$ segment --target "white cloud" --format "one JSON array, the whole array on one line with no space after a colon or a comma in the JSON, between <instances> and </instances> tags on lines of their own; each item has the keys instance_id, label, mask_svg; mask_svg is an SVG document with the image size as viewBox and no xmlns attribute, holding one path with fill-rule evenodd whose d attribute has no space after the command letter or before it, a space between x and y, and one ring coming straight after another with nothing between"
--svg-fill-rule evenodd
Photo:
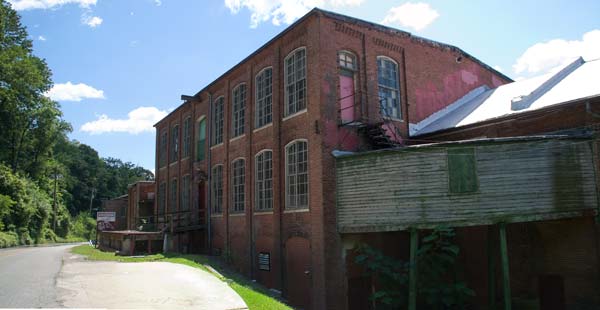
<instances>
[{"instance_id":1,"label":"white cloud","mask_svg":"<svg viewBox=\"0 0 600 310\"><path fill-rule=\"evenodd\" d=\"M497 71L502 72L503 70L503 68L501 66L497 65L496 65L492 68L495 69Z\"/></svg>"},{"instance_id":2,"label":"white cloud","mask_svg":"<svg viewBox=\"0 0 600 310\"><path fill-rule=\"evenodd\" d=\"M77 4L83 8L88 8L93 5L96 5L97 0L9 0L8 2L12 5L13 9L18 10L46 9L48 9L68 4Z\"/></svg>"},{"instance_id":3,"label":"white cloud","mask_svg":"<svg viewBox=\"0 0 600 310\"><path fill-rule=\"evenodd\" d=\"M155 5L157 6L161 6L162 5L162 1L160 0L154 0Z\"/></svg>"},{"instance_id":4,"label":"white cloud","mask_svg":"<svg viewBox=\"0 0 600 310\"><path fill-rule=\"evenodd\" d=\"M513 67L514 73L520 74L525 72L531 74L541 74L554 71L566 65L571 62L576 58L580 56L587 60L600 58L600 30L596 29L584 34L581 40L577 40L569 41L561 39L554 39L546 42L538 43L528 48L517 60Z\"/></svg>"},{"instance_id":5,"label":"white cloud","mask_svg":"<svg viewBox=\"0 0 600 310\"><path fill-rule=\"evenodd\" d=\"M44 36L40 35L39 37L38 35L38 40L41 41L46 41L47 40Z\"/></svg>"},{"instance_id":6,"label":"white cloud","mask_svg":"<svg viewBox=\"0 0 600 310\"><path fill-rule=\"evenodd\" d=\"M154 130L153 125L166 116L167 112L154 107L139 107L129 112L127 119L112 119L104 114L99 116L97 120L86 123L82 125L80 130L92 134L98 134L114 132L137 134L144 132L151 132Z\"/></svg>"},{"instance_id":7,"label":"white cloud","mask_svg":"<svg viewBox=\"0 0 600 310\"><path fill-rule=\"evenodd\" d=\"M262 22L270 21L275 25L279 26L283 23L287 24L291 24L298 18L302 16L315 7L331 7L338 8L348 6L358 6L366 0L224 0L225 6L229 9L232 14L237 14L241 9L245 8L249 10L251 14L251 20L250 27L255 28Z\"/></svg>"},{"instance_id":8,"label":"white cloud","mask_svg":"<svg viewBox=\"0 0 600 310\"><path fill-rule=\"evenodd\" d=\"M420 2L418 3L407 2L397 7L394 7L389 10L387 14L381 22L382 24L389 25L396 25L413 28L414 30L419 31L425 28L439 17L439 13L435 10L431 8L429 4Z\"/></svg>"},{"instance_id":9,"label":"white cloud","mask_svg":"<svg viewBox=\"0 0 600 310\"><path fill-rule=\"evenodd\" d=\"M45 94L53 100L60 101L80 101L87 98L94 99L105 99L104 94L102 90L95 89L94 87L81 83L77 84L73 84L69 81L66 83L56 84Z\"/></svg>"},{"instance_id":10,"label":"white cloud","mask_svg":"<svg viewBox=\"0 0 600 310\"><path fill-rule=\"evenodd\" d=\"M87 25L92 28L94 28L102 24L103 20L103 19L97 16L89 16L85 14L83 15L82 16L82 23Z\"/></svg>"}]
</instances>

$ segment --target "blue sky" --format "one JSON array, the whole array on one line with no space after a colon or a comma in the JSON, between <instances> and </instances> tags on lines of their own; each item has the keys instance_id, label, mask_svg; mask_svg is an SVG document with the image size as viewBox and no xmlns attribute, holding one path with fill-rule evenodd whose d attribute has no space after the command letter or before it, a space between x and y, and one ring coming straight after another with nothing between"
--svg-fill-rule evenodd
<instances>
[{"instance_id":1,"label":"blue sky","mask_svg":"<svg viewBox=\"0 0 600 310\"><path fill-rule=\"evenodd\" d=\"M600 58L600 0L565 1L466 1L457 0L405 1L369 0L228 0L201 1L181 0L9 0L19 12L33 40L35 55L45 58L53 73L55 87L48 95L61 103L65 119L74 126L70 137L92 146L104 157L113 157L132 162L153 170L155 135L151 125L181 103L180 94L194 94L278 33L314 6L394 27L421 36L457 46L516 80L545 73L579 55L587 59Z\"/></svg>"}]
</instances>

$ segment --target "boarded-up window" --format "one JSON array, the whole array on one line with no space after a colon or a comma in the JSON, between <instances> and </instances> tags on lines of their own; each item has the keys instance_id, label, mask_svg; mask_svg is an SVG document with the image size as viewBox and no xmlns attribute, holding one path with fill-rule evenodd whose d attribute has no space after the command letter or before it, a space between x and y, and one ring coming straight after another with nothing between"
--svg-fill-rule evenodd
<instances>
[{"instance_id":1,"label":"boarded-up window","mask_svg":"<svg viewBox=\"0 0 600 310\"><path fill-rule=\"evenodd\" d=\"M449 193L470 193L478 191L478 183L476 169L475 153L473 148L450 148L447 150L448 158L449 188Z\"/></svg>"}]
</instances>

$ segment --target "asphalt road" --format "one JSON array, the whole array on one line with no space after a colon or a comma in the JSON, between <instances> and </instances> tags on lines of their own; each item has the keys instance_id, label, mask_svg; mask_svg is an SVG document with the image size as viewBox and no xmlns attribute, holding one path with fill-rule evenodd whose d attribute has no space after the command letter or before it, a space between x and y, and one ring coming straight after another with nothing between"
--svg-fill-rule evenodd
<instances>
[{"instance_id":1,"label":"asphalt road","mask_svg":"<svg viewBox=\"0 0 600 310\"><path fill-rule=\"evenodd\" d=\"M81 256L73 254L67 250L75 245L17 248L0 250L0 308L66 308L150 309L248 309L243 300L224 282L207 272L184 265L158 262L140 263L127 263L88 261Z\"/></svg>"},{"instance_id":2,"label":"asphalt road","mask_svg":"<svg viewBox=\"0 0 600 310\"><path fill-rule=\"evenodd\" d=\"M56 280L61 268L63 256L67 249L74 245L62 245L56 246L17 248L0 250L0 308L38 308L61 307L57 301Z\"/></svg>"}]
</instances>

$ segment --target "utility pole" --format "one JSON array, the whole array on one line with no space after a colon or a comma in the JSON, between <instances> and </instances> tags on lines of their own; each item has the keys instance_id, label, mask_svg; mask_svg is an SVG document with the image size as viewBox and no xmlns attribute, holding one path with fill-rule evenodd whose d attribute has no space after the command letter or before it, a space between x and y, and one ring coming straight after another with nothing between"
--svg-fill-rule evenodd
<instances>
[{"instance_id":1,"label":"utility pole","mask_svg":"<svg viewBox=\"0 0 600 310\"><path fill-rule=\"evenodd\" d=\"M90 216L92 216L92 205L95 194L96 189L94 188L92 188L91 193L90 199L90 203L89 208Z\"/></svg>"},{"instance_id":2,"label":"utility pole","mask_svg":"<svg viewBox=\"0 0 600 310\"><path fill-rule=\"evenodd\" d=\"M58 167L55 167L54 179L55 179L54 185L53 202L53 231L56 232L57 212L57 189L58 171Z\"/></svg>"}]
</instances>

